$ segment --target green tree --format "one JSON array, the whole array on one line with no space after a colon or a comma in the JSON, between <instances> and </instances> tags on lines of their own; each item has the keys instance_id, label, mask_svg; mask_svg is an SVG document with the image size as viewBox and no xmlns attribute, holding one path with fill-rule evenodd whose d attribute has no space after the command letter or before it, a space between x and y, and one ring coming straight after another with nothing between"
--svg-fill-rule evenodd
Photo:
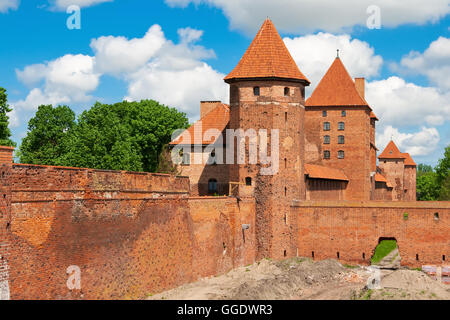
<instances>
[{"instance_id":1,"label":"green tree","mask_svg":"<svg viewBox=\"0 0 450 320\"><path fill-rule=\"evenodd\" d=\"M77 126L71 132L66 142L66 152L62 158L62 164L69 166L104 169L155 172L158 168L159 159L165 145L170 142L173 131L177 129L183 129L188 127L188 120L185 114L179 112L174 108L170 108L152 100L145 100L138 102L123 102L112 105L97 103L90 109L80 115Z\"/></svg>"},{"instance_id":2,"label":"green tree","mask_svg":"<svg viewBox=\"0 0 450 320\"><path fill-rule=\"evenodd\" d=\"M21 163L52 165L62 165L61 158L67 151L65 141L70 133L74 128L76 124L75 119L75 113L67 106L59 106L54 108L52 105L40 105L35 115L28 123L28 131L27 135L22 141L19 151L19 155Z\"/></svg>"},{"instance_id":3,"label":"green tree","mask_svg":"<svg viewBox=\"0 0 450 320\"><path fill-rule=\"evenodd\" d=\"M450 146L447 146L444 154L444 158L439 160L439 162L435 169L436 175L436 180L438 185L440 189L439 196L439 200L450 200Z\"/></svg>"},{"instance_id":4,"label":"green tree","mask_svg":"<svg viewBox=\"0 0 450 320\"><path fill-rule=\"evenodd\" d=\"M439 186L437 183L437 177L435 172L429 172L421 175L417 177L417 182L416 186L417 190L417 200L422 201L434 201L438 199L440 190Z\"/></svg>"},{"instance_id":5,"label":"green tree","mask_svg":"<svg viewBox=\"0 0 450 320\"><path fill-rule=\"evenodd\" d=\"M10 139L11 135L11 132L9 128L9 118L7 114L7 113L13 111L7 103L7 96L6 89L0 87L0 145L5 146L17 146L15 145L17 144Z\"/></svg>"},{"instance_id":6,"label":"green tree","mask_svg":"<svg viewBox=\"0 0 450 320\"><path fill-rule=\"evenodd\" d=\"M422 176L420 175L426 174L432 172L433 172L433 167L431 165L419 164L417 167L417 176Z\"/></svg>"}]
</instances>

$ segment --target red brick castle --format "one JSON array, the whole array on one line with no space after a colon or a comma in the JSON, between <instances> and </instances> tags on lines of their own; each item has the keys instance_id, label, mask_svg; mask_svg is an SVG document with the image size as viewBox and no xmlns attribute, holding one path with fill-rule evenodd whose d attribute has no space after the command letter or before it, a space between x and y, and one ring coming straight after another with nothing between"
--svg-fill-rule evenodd
<instances>
[{"instance_id":1,"label":"red brick castle","mask_svg":"<svg viewBox=\"0 0 450 320\"><path fill-rule=\"evenodd\" d=\"M310 97L305 102L305 87L311 83L299 69L271 21L267 19L237 66L224 80L230 85L230 106L214 100L201 102L201 119L188 130L189 137L194 137L197 129L203 134L212 128L218 129L223 135L212 139L192 139L190 148L184 148L184 162L181 167L183 175L189 176L193 195L228 194L238 189L240 195L253 195L260 198L265 208L281 207L274 211L286 211L280 197L288 204L293 200L416 200L416 165L409 154L400 152L392 140L380 156L380 163L377 167L377 150L375 142L375 126L378 119L365 99L365 78L357 78L353 81L339 57L336 58ZM215 149L223 148L221 153L226 157L226 129L254 130L279 128L279 169L276 175L269 177L258 174L258 164L239 164L222 161L219 165L213 161L199 163L194 161L195 157L216 158ZM171 146L187 143L181 139L176 139ZM246 158L250 160L250 150L246 145ZM206 148L215 142L215 148Z\"/></svg>"}]
</instances>

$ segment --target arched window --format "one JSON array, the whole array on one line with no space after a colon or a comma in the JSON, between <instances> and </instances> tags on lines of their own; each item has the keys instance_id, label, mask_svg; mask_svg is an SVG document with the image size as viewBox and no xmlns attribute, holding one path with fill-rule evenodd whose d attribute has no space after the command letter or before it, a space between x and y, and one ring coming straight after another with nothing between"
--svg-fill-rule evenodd
<instances>
[{"instance_id":1,"label":"arched window","mask_svg":"<svg viewBox=\"0 0 450 320\"><path fill-rule=\"evenodd\" d=\"M251 177L247 177L245 178L246 186L251 186L252 184L252 178Z\"/></svg>"},{"instance_id":2,"label":"arched window","mask_svg":"<svg viewBox=\"0 0 450 320\"><path fill-rule=\"evenodd\" d=\"M330 151L326 150L324 152L324 159L330 159Z\"/></svg>"},{"instance_id":3,"label":"arched window","mask_svg":"<svg viewBox=\"0 0 450 320\"><path fill-rule=\"evenodd\" d=\"M331 127L330 126L330 122L324 122L324 131L329 131Z\"/></svg>"},{"instance_id":4,"label":"arched window","mask_svg":"<svg viewBox=\"0 0 450 320\"><path fill-rule=\"evenodd\" d=\"M327 111L323 111L322 114L323 117L327 117Z\"/></svg>"},{"instance_id":5,"label":"arched window","mask_svg":"<svg viewBox=\"0 0 450 320\"><path fill-rule=\"evenodd\" d=\"M325 135L324 138L324 144L330 144L330 136L329 135Z\"/></svg>"},{"instance_id":6,"label":"arched window","mask_svg":"<svg viewBox=\"0 0 450 320\"><path fill-rule=\"evenodd\" d=\"M343 122L339 122L338 125L338 130L342 131L345 130L345 123Z\"/></svg>"},{"instance_id":7,"label":"arched window","mask_svg":"<svg viewBox=\"0 0 450 320\"><path fill-rule=\"evenodd\" d=\"M338 152L338 159L344 159L345 155L345 152L341 150L339 151Z\"/></svg>"},{"instance_id":8,"label":"arched window","mask_svg":"<svg viewBox=\"0 0 450 320\"><path fill-rule=\"evenodd\" d=\"M284 90L284 94L285 96L289 96L290 94L290 88L289 87L285 87Z\"/></svg>"},{"instance_id":9,"label":"arched window","mask_svg":"<svg viewBox=\"0 0 450 320\"><path fill-rule=\"evenodd\" d=\"M211 194L213 194L217 192L217 180L215 179L210 179L208 183L208 192Z\"/></svg>"},{"instance_id":10,"label":"arched window","mask_svg":"<svg viewBox=\"0 0 450 320\"><path fill-rule=\"evenodd\" d=\"M343 135L339 135L341 136L338 136L338 144L344 144L345 142L345 137Z\"/></svg>"},{"instance_id":11,"label":"arched window","mask_svg":"<svg viewBox=\"0 0 450 320\"><path fill-rule=\"evenodd\" d=\"M254 87L253 90L255 96L260 96L260 87Z\"/></svg>"}]
</instances>

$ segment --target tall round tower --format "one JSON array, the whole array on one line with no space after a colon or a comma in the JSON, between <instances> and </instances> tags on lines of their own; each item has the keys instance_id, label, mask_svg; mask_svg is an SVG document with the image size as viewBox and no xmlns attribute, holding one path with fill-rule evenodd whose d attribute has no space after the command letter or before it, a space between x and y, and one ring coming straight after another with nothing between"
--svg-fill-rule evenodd
<instances>
[{"instance_id":1,"label":"tall round tower","mask_svg":"<svg viewBox=\"0 0 450 320\"><path fill-rule=\"evenodd\" d=\"M229 129L234 130L238 140L245 141L245 149L240 149L238 142L234 140L234 165L230 165L230 182L242 184L237 192L241 196L248 195L249 188L256 199L256 214L257 258L271 257L275 259L296 256L297 240L295 217L290 215L293 200L301 200L305 198L304 164L304 119L305 89L310 83L298 68L272 22L267 19L237 66L224 80L230 85L230 120ZM227 146L234 137L227 132ZM239 159L239 150L245 150L245 154ZM265 158L266 153L270 158Z\"/></svg>"}]
</instances>

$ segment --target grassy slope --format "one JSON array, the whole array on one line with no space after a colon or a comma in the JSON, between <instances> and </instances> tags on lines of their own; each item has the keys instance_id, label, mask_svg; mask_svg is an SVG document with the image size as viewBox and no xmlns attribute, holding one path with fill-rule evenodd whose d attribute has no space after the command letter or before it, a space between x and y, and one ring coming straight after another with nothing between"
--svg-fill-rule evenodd
<instances>
[{"instance_id":1,"label":"grassy slope","mask_svg":"<svg viewBox=\"0 0 450 320\"><path fill-rule=\"evenodd\" d=\"M372 263L377 263L379 262L386 256L395 249L397 248L397 244L395 240L382 240L379 245L376 247L375 252L372 258Z\"/></svg>"}]
</instances>

